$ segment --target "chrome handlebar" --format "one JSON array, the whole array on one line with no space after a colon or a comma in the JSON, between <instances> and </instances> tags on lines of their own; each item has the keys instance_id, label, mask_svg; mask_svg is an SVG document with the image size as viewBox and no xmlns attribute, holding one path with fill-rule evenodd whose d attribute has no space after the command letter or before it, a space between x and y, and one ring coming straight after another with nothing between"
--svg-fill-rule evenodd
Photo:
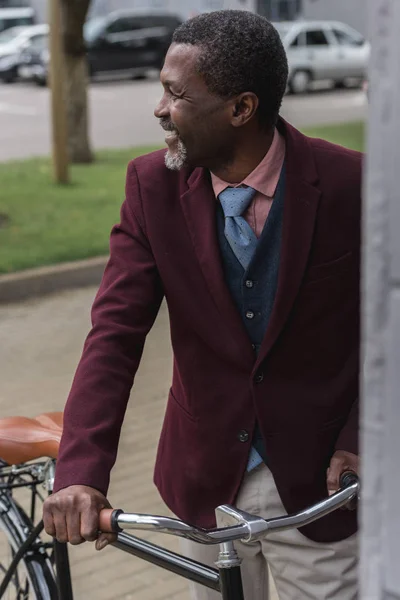
<instances>
[{"instance_id":1,"label":"chrome handlebar","mask_svg":"<svg viewBox=\"0 0 400 600\"><path fill-rule=\"evenodd\" d=\"M272 531L284 531L289 529L303 527L349 503L359 496L360 484L357 476L353 473L344 473L341 478L341 488L328 498L298 513L266 520L229 505L222 505L216 508L217 528L208 530L195 527L177 519L167 517L130 513L125 513L121 510L105 509L100 513L100 531L117 532L129 529L155 531L189 539L202 544L219 544L239 540L249 543L262 538Z\"/></svg>"}]
</instances>

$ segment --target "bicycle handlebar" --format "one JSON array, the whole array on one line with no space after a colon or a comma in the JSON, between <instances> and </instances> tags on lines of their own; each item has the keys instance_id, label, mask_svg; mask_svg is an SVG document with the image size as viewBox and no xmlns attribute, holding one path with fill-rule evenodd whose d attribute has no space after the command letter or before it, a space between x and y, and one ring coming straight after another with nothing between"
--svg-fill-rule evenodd
<instances>
[{"instance_id":1,"label":"bicycle handlebar","mask_svg":"<svg viewBox=\"0 0 400 600\"><path fill-rule=\"evenodd\" d=\"M195 527L177 519L152 515L125 513L121 510L109 509L103 509L100 513L100 522L99 527L102 532L118 532L128 529L156 531L190 539L202 544L219 544L237 540L247 543L263 538L271 531L283 531L289 529L303 527L345 505L359 496L360 484L357 475L352 472L347 472L342 474L340 481L340 489L328 498L304 510L294 514L265 520L257 516L247 513L229 505L221 505L216 510L218 528L208 530Z\"/></svg>"}]
</instances>

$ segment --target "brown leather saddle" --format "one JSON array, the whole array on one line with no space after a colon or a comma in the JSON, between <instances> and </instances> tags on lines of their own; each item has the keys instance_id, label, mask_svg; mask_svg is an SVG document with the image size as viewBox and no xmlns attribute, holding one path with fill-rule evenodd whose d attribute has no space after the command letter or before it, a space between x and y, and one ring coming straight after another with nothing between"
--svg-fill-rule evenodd
<instances>
[{"instance_id":1,"label":"brown leather saddle","mask_svg":"<svg viewBox=\"0 0 400 600\"><path fill-rule=\"evenodd\" d=\"M44 457L56 458L58 454L59 445L62 433L63 421L63 412L56 412L54 413L44 413L34 418L20 417L12 417L0 419L0 459L11 465L15 464L19 464Z\"/></svg>"}]
</instances>

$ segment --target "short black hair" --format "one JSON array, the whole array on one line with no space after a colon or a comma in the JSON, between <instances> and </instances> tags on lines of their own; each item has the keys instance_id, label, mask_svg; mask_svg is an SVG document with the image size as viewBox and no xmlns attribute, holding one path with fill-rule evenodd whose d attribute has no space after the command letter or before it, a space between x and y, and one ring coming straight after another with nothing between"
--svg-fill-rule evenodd
<instances>
[{"instance_id":1,"label":"short black hair","mask_svg":"<svg viewBox=\"0 0 400 600\"><path fill-rule=\"evenodd\" d=\"M243 10L221 10L199 15L185 22L174 31L173 43L199 46L201 50L196 69L203 78L210 92L227 99L245 92L251 92L257 95L259 102L258 114L260 125L265 128L275 127L288 80L288 64L285 50L278 32L265 17Z\"/></svg>"}]
</instances>

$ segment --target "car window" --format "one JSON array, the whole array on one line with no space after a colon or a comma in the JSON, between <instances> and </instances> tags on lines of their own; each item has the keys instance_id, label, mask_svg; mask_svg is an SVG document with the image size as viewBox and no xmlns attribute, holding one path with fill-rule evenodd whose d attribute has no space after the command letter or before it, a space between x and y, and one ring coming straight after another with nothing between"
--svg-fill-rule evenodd
<instances>
[{"instance_id":1,"label":"car window","mask_svg":"<svg viewBox=\"0 0 400 600\"><path fill-rule=\"evenodd\" d=\"M0 7L3 8L30 8L31 4L30 0L1 0L0 3Z\"/></svg>"},{"instance_id":2,"label":"car window","mask_svg":"<svg viewBox=\"0 0 400 600\"><path fill-rule=\"evenodd\" d=\"M333 32L337 40L340 45L349 46L358 46L362 45L364 41L363 37L359 34L353 34L350 32L336 28L333 28Z\"/></svg>"},{"instance_id":3,"label":"car window","mask_svg":"<svg viewBox=\"0 0 400 600\"><path fill-rule=\"evenodd\" d=\"M298 34L290 44L290 47L298 47L302 45L302 35L300 34Z\"/></svg>"},{"instance_id":4,"label":"car window","mask_svg":"<svg viewBox=\"0 0 400 600\"><path fill-rule=\"evenodd\" d=\"M311 30L306 31L306 46L325 46L329 44L327 37L325 33L322 29L317 29Z\"/></svg>"},{"instance_id":5,"label":"car window","mask_svg":"<svg viewBox=\"0 0 400 600\"><path fill-rule=\"evenodd\" d=\"M164 24L168 25L171 29L175 29L181 25L181 21L178 18L174 17L168 16L165 18L165 22Z\"/></svg>"},{"instance_id":6,"label":"car window","mask_svg":"<svg viewBox=\"0 0 400 600\"><path fill-rule=\"evenodd\" d=\"M139 17L138 21L139 20L141 27L146 28L151 28L163 26L165 25L164 19L160 16L148 16L146 17Z\"/></svg>"},{"instance_id":7,"label":"car window","mask_svg":"<svg viewBox=\"0 0 400 600\"><path fill-rule=\"evenodd\" d=\"M21 17L17 18L10 18L4 19L0 18L0 31L2 31L12 27L32 25L34 22L32 17Z\"/></svg>"},{"instance_id":8,"label":"car window","mask_svg":"<svg viewBox=\"0 0 400 600\"><path fill-rule=\"evenodd\" d=\"M166 19L162 16L148 16L146 17L139 17L138 22L142 31L144 36L157 37L161 37L166 35L172 30Z\"/></svg>"},{"instance_id":9,"label":"car window","mask_svg":"<svg viewBox=\"0 0 400 600\"><path fill-rule=\"evenodd\" d=\"M107 33L111 34L132 32L131 31L139 29L142 27L139 22L138 18L130 17L123 17L125 18L120 18L111 23L107 28Z\"/></svg>"}]
</instances>

